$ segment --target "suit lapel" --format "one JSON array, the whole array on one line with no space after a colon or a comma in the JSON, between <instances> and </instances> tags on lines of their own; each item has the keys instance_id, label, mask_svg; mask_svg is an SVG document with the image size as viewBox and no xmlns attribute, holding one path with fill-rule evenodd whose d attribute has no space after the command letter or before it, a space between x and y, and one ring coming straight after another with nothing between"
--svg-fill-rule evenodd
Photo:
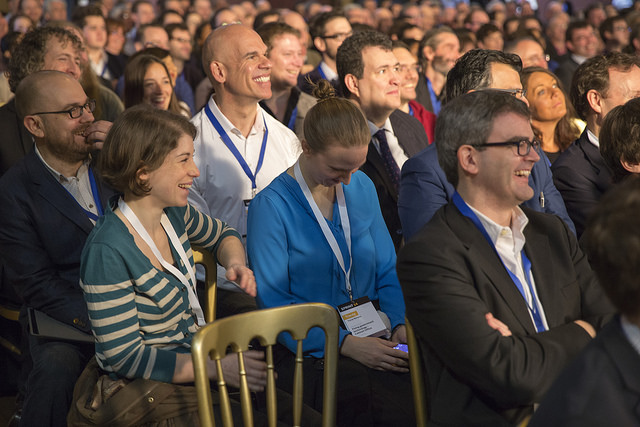
<instances>
[{"instance_id":1,"label":"suit lapel","mask_svg":"<svg viewBox=\"0 0 640 427\"><path fill-rule=\"evenodd\" d=\"M367 158L367 163L369 163L380 177L382 182L382 183L397 204L398 195L397 191L394 186L388 174L384 165L384 162L377 150L373 142L370 142L368 149Z\"/></svg>"},{"instance_id":2,"label":"suit lapel","mask_svg":"<svg viewBox=\"0 0 640 427\"><path fill-rule=\"evenodd\" d=\"M454 210L452 226L469 252L469 259L477 258L479 262L475 263L487 277L489 282L503 299L506 305L518 320L524 330L531 334L535 334L536 332L524 299L515 285L493 246L483 235L480 230L451 203L446 208Z\"/></svg>"},{"instance_id":3,"label":"suit lapel","mask_svg":"<svg viewBox=\"0 0 640 427\"><path fill-rule=\"evenodd\" d=\"M611 184L612 178L612 174L605 162L598 148L591 143L588 138L587 130L585 130L580 138L580 146L587 160L593 169L597 177L596 184L601 192L606 191Z\"/></svg>"},{"instance_id":4,"label":"suit lapel","mask_svg":"<svg viewBox=\"0 0 640 427\"><path fill-rule=\"evenodd\" d=\"M27 166L29 173L38 189L38 194L54 208L88 234L92 231L93 225L83 210L71 195L61 184L56 181L34 151L27 156Z\"/></svg>"}]
</instances>

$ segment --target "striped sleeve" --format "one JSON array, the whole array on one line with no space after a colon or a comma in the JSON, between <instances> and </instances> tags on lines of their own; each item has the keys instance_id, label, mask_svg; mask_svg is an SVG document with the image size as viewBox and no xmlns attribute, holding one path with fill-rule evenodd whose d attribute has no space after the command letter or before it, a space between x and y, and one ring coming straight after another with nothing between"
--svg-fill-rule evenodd
<instances>
[{"instance_id":1,"label":"striped sleeve","mask_svg":"<svg viewBox=\"0 0 640 427\"><path fill-rule=\"evenodd\" d=\"M221 220L214 218L202 213L191 205L188 205L184 213L184 222L186 229L186 235L191 245L203 247L209 250L214 256L217 263L217 254L220 243L225 237L234 236L240 239L240 234L234 229ZM181 241L186 237L182 236Z\"/></svg>"}]
</instances>

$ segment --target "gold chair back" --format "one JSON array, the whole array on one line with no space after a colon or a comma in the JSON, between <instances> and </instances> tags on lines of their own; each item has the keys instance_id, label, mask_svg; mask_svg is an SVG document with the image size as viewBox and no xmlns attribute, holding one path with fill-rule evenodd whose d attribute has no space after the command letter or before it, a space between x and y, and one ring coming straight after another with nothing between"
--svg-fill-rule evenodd
<instances>
[{"instance_id":1,"label":"gold chair back","mask_svg":"<svg viewBox=\"0 0 640 427\"><path fill-rule=\"evenodd\" d=\"M408 319L405 319L406 323L408 350L409 348L409 361L416 419L416 427L426 427L428 419L427 404L425 389L425 377L423 374L423 364L421 350L416 338L414 331Z\"/></svg>"},{"instance_id":2,"label":"gold chair back","mask_svg":"<svg viewBox=\"0 0 640 427\"><path fill-rule=\"evenodd\" d=\"M202 265L205 270L205 306L204 311L205 321L208 323L215 321L217 286L217 264L212 254L206 249L196 246L192 247L194 263Z\"/></svg>"},{"instance_id":3,"label":"gold chair back","mask_svg":"<svg viewBox=\"0 0 640 427\"><path fill-rule=\"evenodd\" d=\"M228 394L221 368L220 359L224 357L229 346L238 356L240 376L240 401L245 426L253 426L253 420L250 394L245 371L243 353L248 350L250 342L256 337L265 348L267 368L266 400L269 426L275 426L277 422L275 377L272 345L276 344L279 333L286 331L297 341L297 348L293 392L293 416L294 426L300 426L303 402L302 353L302 341L310 328L319 327L325 331L325 349L322 423L324 427L334 426L336 418L336 382L338 351L338 315L334 308L326 304L310 303L285 306L239 314L218 320L201 328L194 336L192 343L192 356L194 365L200 420L202 426L214 426L212 399L206 365L209 356L215 361L218 377L217 381L221 415L225 427L233 426Z\"/></svg>"}]
</instances>

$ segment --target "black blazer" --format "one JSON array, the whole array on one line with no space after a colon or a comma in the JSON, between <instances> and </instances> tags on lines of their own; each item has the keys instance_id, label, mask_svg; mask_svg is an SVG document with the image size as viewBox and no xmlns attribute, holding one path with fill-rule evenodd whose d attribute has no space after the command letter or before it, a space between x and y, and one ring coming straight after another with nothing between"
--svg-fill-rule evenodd
<instances>
[{"instance_id":1,"label":"black blazer","mask_svg":"<svg viewBox=\"0 0 640 427\"><path fill-rule=\"evenodd\" d=\"M559 62L558 68L556 69L555 73L558 78L562 83L566 92L570 91L573 76L575 72L580 65L572 59L570 51Z\"/></svg>"},{"instance_id":2,"label":"black blazer","mask_svg":"<svg viewBox=\"0 0 640 427\"><path fill-rule=\"evenodd\" d=\"M383 216L397 251L401 245L403 237L402 228L397 208L398 192L394 186L385 168L384 163L374 144L370 141L366 162L360 169L367 174L375 186ZM391 125L401 147L409 158L428 146L428 139L424 128L418 120L399 110L395 110L390 116Z\"/></svg>"},{"instance_id":3,"label":"black blazer","mask_svg":"<svg viewBox=\"0 0 640 427\"><path fill-rule=\"evenodd\" d=\"M554 183L557 189L561 194L569 215L575 226L578 237L584 232L587 218L602 196L612 184L612 173L598 150L588 139L586 128L581 136L565 151L561 154L551 167Z\"/></svg>"},{"instance_id":4,"label":"black blazer","mask_svg":"<svg viewBox=\"0 0 640 427\"><path fill-rule=\"evenodd\" d=\"M15 107L15 99L13 99L0 108L0 176L2 176L9 168L15 164L27 154L32 151L34 142L32 137L19 119Z\"/></svg>"},{"instance_id":5,"label":"black blazer","mask_svg":"<svg viewBox=\"0 0 640 427\"><path fill-rule=\"evenodd\" d=\"M423 352L427 383L430 421L439 425L465 425L504 426L516 424L529 414L563 369L591 339L585 330L572 321L580 319L587 321L597 330L610 319L614 310L599 286L573 233L559 217L522 208L530 221L524 230L526 241L524 249L532 264L532 271L538 296L543 306L549 330L542 333L536 332L525 302L494 249L481 232L452 202L438 210L432 219L399 251L397 269L406 305L406 316L411 321ZM509 327L512 337L504 337L486 324L485 313L490 313Z\"/></svg>"},{"instance_id":6,"label":"black blazer","mask_svg":"<svg viewBox=\"0 0 640 427\"><path fill-rule=\"evenodd\" d=\"M85 212L65 188L50 173L33 150L0 179L0 216L2 223L0 230L0 258L4 265L6 279L27 306L35 308L58 320L78 328L86 332L90 332L87 309L79 282L80 256L86 240L93 227ZM106 208L108 199L114 193L100 182L100 178L96 174L96 182L102 205Z\"/></svg>"},{"instance_id":7,"label":"black blazer","mask_svg":"<svg viewBox=\"0 0 640 427\"><path fill-rule=\"evenodd\" d=\"M531 427L573 426L578 427L623 426L636 426L640 424L640 356L625 336L620 324L620 319L616 318L600 331L598 335L584 350L580 355L559 377L543 400L530 422Z\"/></svg>"},{"instance_id":8,"label":"black blazer","mask_svg":"<svg viewBox=\"0 0 640 427\"><path fill-rule=\"evenodd\" d=\"M421 75L418 81L416 88L416 101L425 107L428 111L433 112L433 107L430 94L426 82L426 77L423 75Z\"/></svg>"}]
</instances>

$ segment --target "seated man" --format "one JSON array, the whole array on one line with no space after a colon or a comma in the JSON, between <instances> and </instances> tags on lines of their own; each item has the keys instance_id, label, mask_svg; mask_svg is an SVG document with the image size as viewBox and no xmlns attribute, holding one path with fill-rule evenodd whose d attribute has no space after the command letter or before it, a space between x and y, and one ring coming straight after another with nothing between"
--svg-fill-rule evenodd
<instances>
[{"instance_id":1,"label":"seated man","mask_svg":"<svg viewBox=\"0 0 640 427\"><path fill-rule=\"evenodd\" d=\"M451 202L437 212L428 224L400 251L397 268L405 299L407 317L412 324L423 352L430 398L428 412L435 425L515 425L528 416L565 365L595 336L596 332L609 318L613 310L602 292L574 235L560 218L519 206L534 195L527 179L539 157L526 105L508 93L488 90L469 93L450 102L442 110L436 125L438 157L449 181L455 184L456 191Z\"/></svg>"},{"instance_id":2,"label":"seated man","mask_svg":"<svg viewBox=\"0 0 640 427\"><path fill-rule=\"evenodd\" d=\"M455 187L448 181L438 162L437 139L436 143L409 159L402 168L401 182L398 200L398 210L405 238L407 241L425 225L439 208L451 200ZM448 75L446 91L447 102L469 91L491 88L506 91L526 102L523 92L519 74L522 69L521 61L516 55L493 51L476 49L469 52L460 58ZM559 215L573 231L573 225L567 214L562 198L554 186L551 173L546 157L541 154L545 161L536 162L529 177L529 184L534 190L534 196L523 204L534 210Z\"/></svg>"},{"instance_id":3,"label":"seated man","mask_svg":"<svg viewBox=\"0 0 640 427\"><path fill-rule=\"evenodd\" d=\"M640 209L640 177L631 177L606 195L595 209L585 233L589 258L604 290L620 313L613 321L609 323L559 377L546 395L531 421L529 426L599 426L608 425L625 426L640 425L640 417L637 406L640 396L640 372L637 368L640 364L640 309L639 264L635 261L640 255L640 248L637 237L640 232L640 222L637 214ZM637 100L628 102L636 104L636 115L638 104Z\"/></svg>"},{"instance_id":4,"label":"seated man","mask_svg":"<svg viewBox=\"0 0 640 427\"><path fill-rule=\"evenodd\" d=\"M611 110L604 121L600 134L600 152L612 175L613 183L619 183L630 175L640 173L640 98L635 98L622 105Z\"/></svg>"},{"instance_id":5,"label":"seated man","mask_svg":"<svg viewBox=\"0 0 640 427\"><path fill-rule=\"evenodd\" d=\"M108 199L114 193L102 186L100 178L93 170L91 153L97 140L103 141L105 134L91 132L95 102L88 99L80 84L74 77L58 71L40 71L23 78L16 92L16 107L18 115L35 140L35 148L0 178L0 216L4 224L0 229L0 258L5 269L5 278L14 288L26 307L41 311L56 320L90 334L87 308L79 283L80 255L86 240ZM82 344L30 335L29 345L33 366L28 378L22 416L23 426L65 426L74 385L90 356L94 354L93 343Z\"/></svg>"}]
</instances>

